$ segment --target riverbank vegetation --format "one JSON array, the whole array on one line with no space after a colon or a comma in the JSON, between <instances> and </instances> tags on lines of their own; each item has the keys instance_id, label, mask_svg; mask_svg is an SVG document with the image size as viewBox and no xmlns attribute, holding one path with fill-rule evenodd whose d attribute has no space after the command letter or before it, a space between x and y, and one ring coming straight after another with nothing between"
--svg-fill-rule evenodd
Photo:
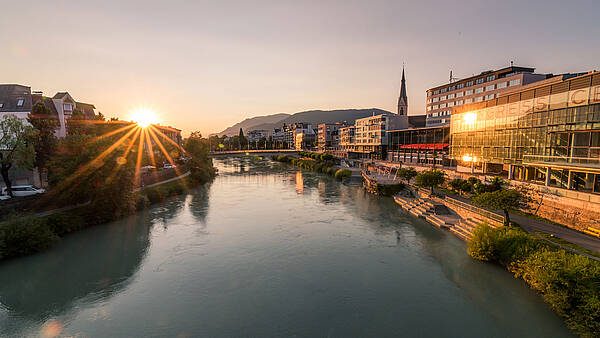
<instances>
[{"instance_id":1,"label":"riverbank vegetation","mask_svg":"<svg viewBox=\"0 0 600 338\"><path fill-rule=\"evenodd\" d=\"M345 169L335 169L339 164L339 160L335 159L330 153L325 153L299 152L300 158L297 158L292 156L284 155L274 156L272 159L279 162L288 163L304 169L322 173L332 176L339 180L343 180L349 178L352 174L351 170Z\"/></svg>"},{"instance_id":2,"label":"riverbank vegetation","mask_svg":"<svg viewBox=\"0 0 600 338\"><path fill-rule=\"evenodd\" d=\"M475 259L497 263L505 267L517 277L522 279L541 294L544 300L551 305L556 312L563 317L570 328L582 336L587 337L596 337L600 329L600 262L578 254L573 253L552 245L543 240L528 234L518 228L503 227L498 229L494 229L486 225L481 225L475 229L471 242L468 247L468 253Z\"/></svg>"},{"instance_id":3,"label":"riverbank vegetation","mask_svg":"<svg viewBox=\"0 0 600 338\"><path fill-rule=\"evenodd\" d=\"M66 234L84 228L109 222L124 217L173 195L180 194L192 187L209 182L216 175L216 171L208 154L208 141L196 132L184 140L182 147L173 142L160 142L158 135L141 137L142 133L153 134L128 122L86 120L81 114L74 113L67 123L68 136L56 140L54 149L46 149L51 153L42 159L35 159L35 152L30 158L48 169L49 192L32 201L26 212L13 212L0 218L0 259L8 258L38 252L49 247ZM146 178L152 183L181 175L189 170L189 175L182 179L144 189L143 183ZM156 167L161 167L165 163L177 164L174 170L157 172ZM48 135L38 132L32 134L43 142L47 142ZM66 208L69 210L52 214L52 210ZM144 167L151 168L146 174L139 169ZM30 139L31 145L37 149L35 139ZM50 216L40 217L50 212Z\"/></svg>"}]
</instances>

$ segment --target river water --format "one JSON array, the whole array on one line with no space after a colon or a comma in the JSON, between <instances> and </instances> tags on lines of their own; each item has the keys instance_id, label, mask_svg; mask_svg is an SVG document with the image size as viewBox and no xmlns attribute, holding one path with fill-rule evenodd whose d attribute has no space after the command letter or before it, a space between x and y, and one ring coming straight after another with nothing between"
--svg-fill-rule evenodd
<instances>
[{"instance_id":1,"label":"river water","mask_svg":"<svg viewBox=\"0 0 600 338\"><path fill-rule=\"evenodd\" d=\"M215 161L221 173L211 185L199 188L123 220L71 234L50 250L43 253L0 263L0 336L40 336L131 337L167 336L172 337L375 337L395 336L418 337L563 337L571 335L559 317L525 284L500 267L472 260L466 253L466 245L451 234L406 214L391 199L371 196L358 187L344 185L326 176L263 160L246 158Z\"/></svg>"}]
</instances>

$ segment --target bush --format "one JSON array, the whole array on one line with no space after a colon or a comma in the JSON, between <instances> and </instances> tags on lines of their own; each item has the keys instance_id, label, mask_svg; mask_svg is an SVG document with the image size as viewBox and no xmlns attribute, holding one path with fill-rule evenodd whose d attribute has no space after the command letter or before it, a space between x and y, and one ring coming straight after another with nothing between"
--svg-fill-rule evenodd
<instances>
[{"instance_id":1,"label":"bush","mask_svg":"<svg viewBox=\"0 0 600 338\"><path fill-rule=\"evenodd\" d=\"M500 229L493 229L485 225L480 225L475 229L473 237L469 244L468 251L471 256L477 259L495 262L502 264L517 277L521 278L532 287L542 294L544 300L549 303L558 314L564 317L568 326L582 336L595 337L600 330L600 262L593 260L581 255L565 251L518 229L504 227Z\"/></svg>"},{"instance_id":2,"label":"bush","mask_svg":"<svg viewBox=\"0 0 600 338\"><path fill-rule=\"evenodd\" d=\"M334 177L339 180L343 180L350 177L352 175L352 171L347 169L340 169L335 172Z\"/></svg>"},{"instance_id":3,"label":"bush","mask_svg":"<svg viewBox=\"0 0 600 338\"><path fill-rule=\"evenodd\" d=\"M59 236L78 230L82 229L86 223L84 218L77 214L73 213L57 213L43 218L43 220L51 231L55 234Z\"/></svg>"},{"instance_id":4,"label":"bush","mask_svg":"<svg viewBox=\"0 0 600 338\"><path fill-rule=\"evenodd\" d=\"M0 224L0 258L7 258L30 254L41 251L49 247L58 240L58 236L54 233L42 219L31 216L23 217L15 216Z\"/></svg>"}]
</instances>

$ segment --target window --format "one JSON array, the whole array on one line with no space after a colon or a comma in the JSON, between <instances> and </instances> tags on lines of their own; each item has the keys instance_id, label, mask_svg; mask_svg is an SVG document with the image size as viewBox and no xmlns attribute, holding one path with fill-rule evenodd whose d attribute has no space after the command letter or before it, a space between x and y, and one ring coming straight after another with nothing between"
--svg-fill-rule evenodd
<instances>
[{"instance_id":1,"label":"window","mask_svg":"<svg viewBox=\"0 0 600 338\"><path fill-rule=\"evenodd\" d=\"M511 80L509 84L509 86L513 86L521 84L520 83L520 79L514 79L516 80Z\"/></svg>"},{"instance_id":2,"label":"window","mask_svg":"<svg viewBox=\"0 0 600 338\"><path fill-rule=\"evenodd\" d=\"M431 103L432 101L432 99L427 99L427 103Z\"/></svg>"},{"instance_id":3,"label":"window","mask_svg":"<svg viewBox=\"0 0 600 338\"><path fill-rule=\"evenodd\" d=\"M465 93L465 95L472 95L473 94L473 90L471 88L469 91L468 89Z\"/></svg>"},{"instance_id":4,"label":"window","mask_svg":"<svg viewBox=\"0 0 600 338\"><path fill-rule=\"evenodd\" d=\"M73 111L72 110L72 105L70 103L67 103L63 104L63 110L69 112Z\"/></svg>"},{"instance_id":5,"label":"window","mask_svg":"<svg viewBox=\"0 0 600 338\"><path fill-rule=\"evenodd\" d=\"M453 93L448 95L448 99L453 99L455 96L455 94Z\"/></svg>"},{"instance_id":6,"label":"window","mask_svg":"<svg viewBox=\"0 0 600 338\"><path fill-rule=\"evenodd\" d=\"M475 91L476 94L481 93L482 93L484 88L482 87L478 87L480 88L476 88Z\"/></svg>"},{"instance_id":7,"label":"window","mask_svg":"<svg viewBox=\"0 0 600 338\"><path fill-rule=\"evenodd\" d=\"M480 78L476 80L476 84L480 84L484 82L484 79L482 78Z\"/></svg>"},{"instance_id":8,"label":"window","mask_svg":"<svg viewBox=\"0 0 600 338\"><path fill-rule=\"evenodd\" d=\"M433 117L437 117L438 115L438 113L436 112L432 114Z\"/></svg>"},{"instance_id":9,"label":"window","mask_svg":"<svg viewBox=\"0 0 600 338\"><path fill-rule=\"evenodd\" d=\"M439 91L442 93L445 93L447 90L447 88L443 88Z\"/></svg>"},{"instance_id":10,"label":"window","mask_svg":"<svg viewBox=\"0 0 600 338\"><path fill-rule=\"evenodd\" d=\"M439 105L433 105L433 108L431 109L438 109L439 107Z\"/></svg>"},{"instance_id":11,"label":"window","mask_svg":"<svg viewBox=\"0 0 600 338\"><path fill-rule=\"evenodd\" d=\"M433 100L434 104L436 102L439 102L439 97L434 97Z\"/></svg>"},{"instance_id":12,"label":"window","mask_svg":"<svg viewBox=\"0 0 600 338\"><path fill-rule=\"evenodd\" d=\"M492 76L487 76L486 80L487 82L495 80L495 75L490 75Z\"/></svg>"},{"instance_id":13,"label":"window","mask_svg":"<svg viewBox=\"0 0 600 338\"><path fill-rule=\"evenodd\" d=\"M453 101L448 103L448 107L453 107L454 106L454 102Z\"/></svg>"},{"instance_id":14,"label":"window","mask_svg":"<svg viewBox=\"0 0 600 338\"><path fill-rule=\"evenodd\" d=\"M18 99L17 100L17 107L22 107L24 104L24 99L20 98Z\"/></svg>"},{"instance_id":15,"label":"window","mask_svg":"<svg viewBox=\"0 0 600 338\"><path fill-rule=\"evenodd\" d=\"M456 87L454 86L450 86L449 89L449 91L452 91L456 89Z\"/></svg>"},{"instance_id":16,"label":"window","mask_svg":"<svg viewBox=\"0 0 600 338\"><path fill-rule=\"evenodd\" d=\"M3 108L3 103L0 103L0 108Z\"/></svg>"},{"instance_id":17,"label":"window","mask_svg":"<svg viewBox=\"0 0 600 338\"><path fill-rule=\"evenodd\" d=\"M460 100L456 101L456 103L457 107L458 105L462 105L463 104L463 100Z\"/></svg>"},{"instance_id":18,"label":"window","mask_svg":"<svg viewBox=\"0 0 600 338\"><path fill-rule=\"evenodd\" d=\"M485 100L489 100L494 99L494 94L490 94L485 96Z\"/></svg>"},{"instance_id":19,"label":"window","mask_svg":"<svg viewBox=\"0 0 600 338\"><path fill-rule=\"evenodd\" d=\"M457 99L459 97L462 97L464 94L464 92L460 91L462 92L457 92L456 95Z\"/></svg>"},{"instance_id":20,"label":"window","mask_svg":"<svg viewBox=\"0 0 600 338\"><path fill-rule=\"evenodd\" d=\"M446 106L446 103L442 103L441 105L440 103L440 108L446 108L447 104Z\"/></svg>"},{"instance_id":21,"label":"window","mask_svg":"<svg viewBox=\"0 0 600 338\"><path fill-rule=\"evenodd\" d=\"M469 81L467 82L466 83L466 87L469 87L473 85L475 83L473 81Z\"/></svg>"},{"instance_id":22,"label":"window","mask_svg":"<svg viewBox=\"0 0 600 338\"><path fill-rule=\"evenodd\" d=\"M486 92L487 91L491 91L495 89L495 85L489 85L485 87Z\"/></svg>"},{"instance_id":23,"label":"window","mask_svg":"<svg viewBox=\"0 0 600 338\"><path fill-rule=\"evenodd\" d=\"M478 96L480 97L476 97L474 100L474 102L482 102L483 100L483 96Z\"/></svg>"},{"instance_id":24,"label":"window","mask_svg":"<svg viewBox=\"0 0 600 338\"><path fill-rule=\"evenodd\" d=\"M465 104L468 104L473 102L472 99L473 98L468 98L466 99L465 100Z\"/></svg>"},{"instance_id":25,"label":"window","mask_svg":"<svg viewBox=\"0 0 600 338\"><path fill-rule=\"evenodd\" d=\"M443 101L447 99L447 96L445 95L440 97L440 101Z\"/></svg>"},{"instance_id":26,"label":"window","mask_svg":"<svg viewBox=\"0 0 600 338\"><path fill-rule=\"evenodd\" d=\"M427 94L428 97L432 95L432 92L430 91L428 91Z\"/></svg>"},{"instance_id":27,"label":"window","mask_svg":"<svg viewBox=\"0 0 600 338\"><path fill-rule=\"evenodd\" d=\"M457 85L457 89L460 89L464 87L464 83L461 83Z\"/></svg>"},{"instance_id":28,"label":"window","mask_svg":"<svg viewBox=\"0 0 600 338\"><path fill-rule=\"evenodd\" d=\"M435 95L439 94L439 90L435 90L434 92L434 96Z\"/></svg>"},{"instance_id":29,"label":"window","mask_svg":"<svg viewBox=\"0 0 600 338\"><path fill-rule=\"evenodd\" d=\"M431 111L432 109L431 105L430 107L429 105L427 108L427 111Z\"/></svg>"},{"instance_id":30,"label":"window","mask_svg":"<svg viewBox=\"0 0 600 338\"><path fill-rule=\"evenodd\" d=\"M502 82L497 84L497 89L499 89L507 87L507 82Z\"/></svg>"}]
</instances>

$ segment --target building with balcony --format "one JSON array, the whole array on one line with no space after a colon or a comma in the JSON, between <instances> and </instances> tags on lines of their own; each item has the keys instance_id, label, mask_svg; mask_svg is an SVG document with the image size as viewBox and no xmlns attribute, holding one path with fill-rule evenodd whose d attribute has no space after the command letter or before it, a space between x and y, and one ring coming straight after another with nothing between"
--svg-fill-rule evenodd
<instances>
[{"instance_id":1,"label":"building with balcony","mask_svg":"<svg viewBox=\"0 0 600 338\"><path fill-rule=\"evenodd\" d=\"M408 116L404 115L390 114L382 114L355 120L353 131L354 134L351 143L343 142L344 150L348 153L348 157L353 158L385 159L387 152L388 138L387 134L388 130L403 129L408 128ZM344 129L344 133L351 131L347 129Z\"/></svg>"},{"instance_id":2,"label":"building with balcony","mask_svg":"<svg viewBox=\"0 0 600 338\"><path fill-rule=\"evenodd\" d=\"M327 123L319 124L318 129L318 137L317 141L318 151L339 150L340 146L340 134L339 132L340 128L346 127L349 125L343 121L342 123L338 122L339 123Z\"/></svg>"},{"instance_id":3,"label":"building with balcony","mask_svg":"<svg viewBox=\"0 0 600 338\"><path fill-rule=\"evenodd\" d=\"M446 84L432 88L427 90L426 109L427 118L426 125L428 127L446 125L450 124L450 117L454 107L459 107L473 103L479 103L495 99L500 95L508 91L512 91L522 86L539 81L544 80L553 75L549 74L534 74L535 68L511 66L497 70L484 71L478 75L465 78Z\"/></svg>"},{"instance_id":4,"label":"building with balcony","mask_svg":"<svg viewBox=\"0 0 600 338\"><path fill-rule=\"evenodd\" d=\"M510 179L532 182L558 188L569 189L592 193L600 193L600 73L596 71L582 74L568 74L556 76L525 86L496 98L455 108L451 116L450 135L450 157L462 167L472 168L476 171L487 173L503 173Z\"/></svg>"},{"instance_id":5,"label":"building with balcony","mask_svg":"<svg viewBox=\"0 0 600 338\"><path fill-rule=\"evenodd\" d=\"M271 133L269 130L259 129L258 130L254 130L248 131L247 137L249 142L256 142L261 141L264 137L264 139L268 140L271 135Z\"/></svg>"}]
</instances>

